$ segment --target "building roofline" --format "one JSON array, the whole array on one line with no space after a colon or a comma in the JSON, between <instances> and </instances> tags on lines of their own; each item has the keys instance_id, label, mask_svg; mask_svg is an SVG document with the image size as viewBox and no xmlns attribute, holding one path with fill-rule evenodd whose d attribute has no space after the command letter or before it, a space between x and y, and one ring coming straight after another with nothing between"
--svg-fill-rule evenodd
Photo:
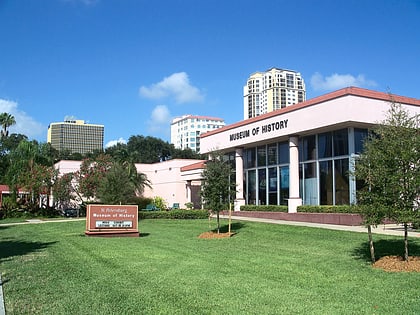
<instances>
[{"instance_id":1,"label":"building roofline","mask_svg":"<svg viewBox=\"0 0 420 315\"><path fill-rule=\"evenodd\" d=\"M174 124L180 121L187 119L192 119L190 118L199 119L207 119L219 121L224 122L224 119L216 117L209 116L197 115L184 115L186 116L176 117L172 120L171 124ZM173 121L176 120L176 122Z\"/></svg>"},{"instance_id":2,"label":"building roofline","mask_svg":"<svg viewBox=\"0 0 420 315\"><path fill-rule=\"evenodd\" d=\"M420 106L420 99L418 99L387 93L351 86L325 94L303 102L299 103L277 110L258 116L247 119L201 134L199 138L202 138L229 130L255 122L264 120L272 117L315 105L345 96L355 96L386 101L392 101L403 104L418 106Z\"/></svg>"}]
</instances>

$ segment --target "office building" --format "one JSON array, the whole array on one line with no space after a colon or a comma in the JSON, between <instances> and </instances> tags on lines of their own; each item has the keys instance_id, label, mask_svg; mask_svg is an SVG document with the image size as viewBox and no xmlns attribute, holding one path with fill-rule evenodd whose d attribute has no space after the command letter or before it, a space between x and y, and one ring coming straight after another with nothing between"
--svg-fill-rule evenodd
<instances>
[{"instance_id":1,"label":"office building","mask_svg":"<svg viewBox=\"0 0 420 315\"><path fill-rule=\"evenodd\" d=\"M51 145L60 152L67 151L71 153L77 153L84 154L98 150L103 150L104 134L104 125L88 124L83 120L66 120L62 122L51 123L48 128L48 137L47 142L52 144Z\"/></svg>"},{"instance_id":2,"label":"office building","mask_svg":"<svg viewBox=\"0 0 420 315\"><path fill-rule=\"evenodd\" d=\"M181 117L174 118L171 123L171 142L176 148L183 149L189 148L194 151L198 153L200 152L200 134L225 126L225 123L223 119L219 118L204 116L185 115Z\"/></svg>"},{"instance_id":3,"label":"office building","mask_svg":"<svg viewBox=\"0 0 420 315\"><path fill-rule=\"evenodd\" d=\"M254 117L298 103L302 102L306 100L306 93L305 84L301 74L295 71L272 68L264 72L255 72L249 77L245 86L244 87L244 119L248 119Z\"/></svg>"}]
</instances>

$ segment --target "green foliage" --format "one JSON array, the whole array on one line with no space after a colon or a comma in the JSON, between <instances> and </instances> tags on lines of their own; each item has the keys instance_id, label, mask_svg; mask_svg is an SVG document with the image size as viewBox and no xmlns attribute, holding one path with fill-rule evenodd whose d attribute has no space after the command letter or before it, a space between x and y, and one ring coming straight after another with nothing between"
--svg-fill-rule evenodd
<instances>
[{"instance_id":1,"label":"green foliage","mask_svg":"<svg viewBox=\"0 0 420 315\"><path fill-rule=\"evenodd\" d=\"M161 210L167 210L167 206L165 201L164 198L163 198L159 196L155 196L153 199L153 202L152 202L155 206L156 207Z\"/></svg>"},{"instance_id":2,"label":"green foliage","mask_svg":"<svg viewBox=\"0 0 420 315\"><path fill-rule=\"evenodd\" d=\"M186 204L185 202L185 207L190 210L192 210L194 208L194 204L191 202L187 202Z\"/></svg>"},{"instance_id":3,"label":"green foliage","mask_svg":"<svg viewBox=\"0 0 420 315\"><path fill-rule=\"evenodd\" d=\"M354 174L358 180L364 182L364 187L357 192L357 199L366 225L377 224L386 216L404 224L406 230L409 222L416 220L420 217L420 198L420 115L410 116L409 112L403 109L401 105L392 102L385 120L373 129L364 145L364 150L356 162ZM405 236L405 260L408 260L408 241Z\"/></svg>"},{"instance_id":4,"label":"green foliage","mask_svg":"<svg viewBox=\"0 0 420 315\"><path fill-rule=\"evenodd\" d=\"M298 206L297 210L298 212L313 213L345 213L354 214L359 213L359 209L357 207L350 205L322 205L318 206L310 205L301 205L303 206Z\"/></svg>"},{"instance_id":5,"label":"green foliage","mask_svg":"<svg viewBox=\"0 0 420 315\"><path fill-rule=\"evenodd\" d=\"M139 219L207 219L209 216L209 212L206 210L188 210L178 209L180 210L162 211L139 211Z\"/></svg>"},{"instance_id":6,"label":"green foliage","mask_svg":"<svg viewBox=\"0 0 420 315\"><path fill-rule=\"evenodd\" d=\"M106 173L103 179L99 184L97 196L102 203L111 205L126 204L135 196L135 188L134 184L130 179L130 175L128 169L121 164L116 162L114 162Z\"/></svg>"},{"instance_id":7,"label":"green foliage","mask_svg":"<svg viewBox=\"0 0 420 315\"><path fill-rule=\"evenodd\" d=\"M288 208L287 206L275 205L242 205L240 208L241 211L258 211L277 212L288 212Z\"/></svg>"}]
</instances>

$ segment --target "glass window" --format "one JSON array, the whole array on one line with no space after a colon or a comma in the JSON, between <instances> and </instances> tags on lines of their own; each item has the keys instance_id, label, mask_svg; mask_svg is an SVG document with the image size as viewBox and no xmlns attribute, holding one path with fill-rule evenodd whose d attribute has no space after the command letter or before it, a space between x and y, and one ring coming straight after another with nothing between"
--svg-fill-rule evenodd
<instances>
[{"instance_id":1,"label":"glass window","mask_svg":"<svg viewBox=\"0 0 420 315\"><path fill-rule=\"evenodd\" d=\"M252 168L256 167L256 148L249 148L251 149L246 149L245 154L245 168Z\"/></svg>"},{"instance_id":2,"label":"glass window","mask_svg":"<svg viewBox=\"0 0 420 315\"><path fill-rule=\"evenodd\" d=\"M266 168L264 168L258 170L258 198L259 200L258 205L265 205L267 204L266 197L267 188L266 181Z\"/></svg>"},{"instance_id":3,"label":"glass window","mask_svg":"<svg viewBox=\"0 0 420 315\"><path fill-rule=\"evenodd\" d=\"M329 131L328 133L323 133L318 135L318 158L322 159L323 158L331 157L332 155L332 135Z\"/></svg>"},{"instance_id":4,"label":"glass window","mask_svg":"<svg viewBox=\"0 0 420 315\"><path fill-rule=\"evenodd\" d=\"M288 142L282 142L280 143L279 144L279 164L285 164L289 163L289 146Z\"/></svg>"},{"instance_id":5,"label":"glass window","mask_svg":"<svg viewBox=\"0 0 420 315\"><path fill-rule=\"evenodd\" d=\"M337 156L348 155L348 130L346 129L341 129L343 130L334 131L333 136L333 140L334 148L333 146L334 152L334 156Z\"/></svg>"},{"instance_id":6,"label":"glass window","mask_svg":"<svg viewBox=\"0 0 420 315\"><path fill-rule=\"evenodd\" d=\"M301 159L302 161L315 160L316 158L316 145L315 136L310 136L302 138L301 143L301 147L300 145L301 150L299 150L301 154Z\"/></svg>"},{"instance_id":7,"label":"glass window","mask_svg":"<svg viewBox=\"0 0 420 315\"><path fill-rule=\"evenodd\" d=\"M340 205L349 204L349 160L347 159L334 160L335 182L335 205Z\"/></svg>"},{"instance_id":8,"label":"glass window","mask_svg":"<svg viewBox=\"0 0 420 315\"><path fill-rule=\"evenodd\" d=\"M304 192L303 201L305 205L318 205L317 188L316 167L316 163L314 162L312 163L305 163L304 166L304 177L303 188Z\"/></svg>"},{"instance_id":9,"label":"glass window","mask_svg":"<svg viewBox=\"0 0 420 315\"><path fill-rule=\"evenodd\" d=\"M289 167L287 166L282 166L284 167L280 167L280 204L282 205L286 205L288 204L289 192Z\"/></svg>"},{"instance_id":10,"label":"glass window","mask_svg":"<svg viewBox=\"0 0 420 315\"><path fill-rule=\"evenodd\" d=\"M366 129L359 129L355 128L354 131L355 150L355 152L353 153L359 154L363 152L363 150L364 142L368 135L368 130Z\"/></svg>"},{"instance_id":11,"label":"glass window","mask_svg":"<svg viewBox=\"0 0 420 315\"><path fill-rule=\"evenodd\" d=\"M273 205L277 205L277 193L278 189L277 180L277 168L269 168L268 171L268 178L269 186L268 184L269 194L269 200L268 204Z\"/></svg>"},{"instance_id":12,"label":"glass window","mask_svg":"<svg viewBox=\"0 0 420 315\"><path fill-rule=\"evenodd\" d=\"M266 166L267 164L266 159L267 155L266 150L266 146L259 146L257 149L257 158L258 160L257 165L260 166Z\"/></svg>"},{"instance_id":13,"label":"glass window","mask_svg":"<svg viewBox=\"0 0 420 315\"><path fill-rule=\"evenodd\" d=\"M319 163L320 173L320 204L323 205L333 205L333 179L332 166L332 162L331 160L329 161L323 161Z\"/></svg>"},{"instance_id":14,"label":"glass window","mask_svg":"<svg viewBox=\"0 0 420 315\"><path fill-rule=\"evenodd\" d=\"M247 204L256 204L256 170L251 170L247 172L248 176L247 177L247 184L248 182L247 189Z\"/></svg>"},{"instance_id":15,"label":"glass window","mask_svg":"<svg viewBox=\"0 0 420 315\"><path fill-rule=\"evenodd\" d=\"M268 145L267 149L268 153L268 165L276 165L277 163L277 144L272 144L274 145Z\"/></svg>"}]
</instances>

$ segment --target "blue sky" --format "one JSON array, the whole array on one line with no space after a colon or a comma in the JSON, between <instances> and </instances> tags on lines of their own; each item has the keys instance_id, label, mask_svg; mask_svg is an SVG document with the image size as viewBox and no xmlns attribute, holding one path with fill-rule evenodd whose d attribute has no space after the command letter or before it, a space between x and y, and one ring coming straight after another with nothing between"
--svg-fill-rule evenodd
<instances>
[{"instance_id":1,"label":"blue sky","mask_svg":"<svg viewBox=\"0 0 420 315\"><path fill-rule=\"evenodd\" d=\"M223 118L228 124L240 121L243 116L243 88L249 75L273 67L296 70L301 73L306 84L308 99L351 85L420 99L420 1L398 0L316 1L248 0L0 0L0 112L8 112L15 116L17 123L10 131L26 134L30 139L46 142L48 123L62 121L68 116L105 126L105 146L137 135L152 136L170 141L170 119L185 114L205 115Z\"/></svg>"}]
</instances>

